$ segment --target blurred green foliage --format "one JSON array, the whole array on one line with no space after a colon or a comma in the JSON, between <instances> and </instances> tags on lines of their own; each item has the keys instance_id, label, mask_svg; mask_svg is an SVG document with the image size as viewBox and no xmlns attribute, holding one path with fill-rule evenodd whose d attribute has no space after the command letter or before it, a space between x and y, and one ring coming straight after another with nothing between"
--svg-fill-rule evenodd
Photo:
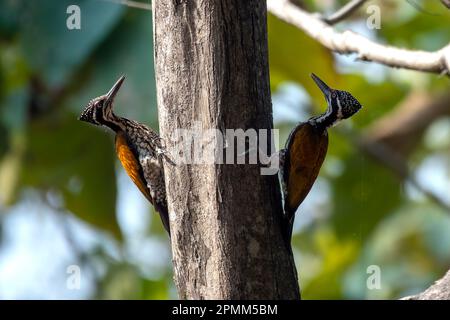
<instances>
[{"instance_id":1,"label":"blurred green foliage","mask_svg":"<svg viewBox=\"0 0 450 320\"><path fill-rule=\"evenodd\" d=\"M75 1L65 0L15 1L5 0L0 5L0 217L8 215L13 207L26 199L26 190L32 189L45 196L50 192L61 200L47 204L64 215L68 212L95 228L100 236L104 232L112 235L120 253L128 239L123 233L117 218L117 190L116 163L111 134L76 121L77 116L90 99L107 91L118 76L125 73L127 80L116 102L117 113L146 123L157 129L157 116L153 58L151 13L104 1L78 0L82 15L82 30L66 29L66 8ZM331 129L330 146L321 176L330 189L326 206L317 207L317 216L294 234L294 242L303 298L394 298L423 289L450 267L450 217L445 210L424 197L410 197L406 191L406 182L399 180L395 174L356 149L339 130ZM314 114L324 110L323 96L309 78L311 72L318 74L332 86L351 91L365 107L352 121L352 134L357 134L385 115L412 91L420 89L437 94L449 89L448 80L429 74L381 68L384 75L380 82L356 72L341 72L336 62L336 56L295 28L269 15L268 20L270 70L273 93L288 82L302 86L310 96ZM433 50L443 47L450 41L450 35L441 25L450 13L437 1L418 1L427 11L438 13L440 18L416 10L405 1L380 1L382 13L382 29L373 31L378 41L406 47ZM151 277L142 272L142 266L123 254L118 258L107 252L93 250L82 254L84 263L100 260L106 269L92 282L95 287L91 298L163 299L174 296L170 265L159 276ZM438 153L449 159L449 139L437 148L431 148L423 141L418 140L411 167ZM368 290L366 286L368 265L378 265L382 270L382 290ZM335 1L331 8L329 1L305 1L310 11L330 12L347 1ZM284 139L300 119L276 123ZM168 243L162 229L154 223L146 236L156 235ZM363 8L349 20L353 23L364 24L365 13Z\"/></svg>"},{"instance_id":2,"label":"blurred green foliage","mask_svg":"<svg viewBox=\"0 0 450 320\"><path fill-rule=\"evenodd\" d=\"M0 214L8 215L8 209L25 198L23 191L31 188L41 193L45 197L50 192L62 200L48 204L54 209L71 212L83 221L114 236L120 244L123 239L116 212L116 164L112 136L109 132L82 123L76 120L79 114L90 99L107 91L121 73L126 75L127 81L117 100L117 112L131 118L136 118L157 128L157 118L155 85L153 72L152 25L150 13L138 10L129 10L121 5L100 1L85 0L75 1L81 10L81 30L69 30L66 26L66 9L74 1L1 1L0 44L0 164ZM130 262L118 264L109 258L108 285L96 291L99 298L167 298L169 278L158 282L143 279ZM132 282L129 291L118 288L115 294L115 277L125 277ZM130 296L134 285L142 288ZM159 228L151 230L165 237Z\"/></svg>"},{"instance_id":3,"label":"blurred green foliage","mask_svg":"<svg viewBox=\"0 0 450 320\"><path fill-rule=\"evenodd\" d=\"M338 129L330 129L330 143L328 153L320 176L325 178L331 189L330 204L315 207L317 217L294 235L293 245L296 250L300 281L303 299L340 299L344 298L369 299L391 299L419 292L441 277L450 266L450 216L448 210L437 205L425 197L412 197L407 191L408 183L399 179L397 175L359 150ZM409 94L415 90L427 91L436 95L449 90L449 80L433 75L382 67L373 73L384 73L382 82L360 74L339 72L335 56L299 31L269 15L269 52L271 68L272 91L277 92L277 88L286 81L299 83L310 94L314 114L322 112L325 104L321 93L309 78L311 72L322 75L331 86L347 90L360 100L364 107L351 121L353 125L352 134L356 135L392 110ZM443 20L450 18L450 12L437 1L416 1L425 11L418 10L405 1L378 1L381 11L381 30L372 30L378 41L412 49L435 50L443 47L450 42L450 35L443 26ZM419 169L417 165L436 154L445 154L442 173L448 182L450 178L450 138L447 133L444 145L432 152L426 142L418 141L409 164L412 169ZM372 265L380 266L381 272L381 289L369 290L365 284L368 277L367 268ZM331 12L348 1L335 1L332 7L325 1L305 1L308 11ZM365 7L346 21L351 28L356 24L365 25ZM282 137L286 137L296 121L278 123ZM440 194L449 204L450 196L448 190L441 190ZM302 220L302 205L296 218ZM337 173L329 174L336 170L336 162L339 169ZM424 12L437 13L438 17ZM434 181L422 181L432 185ZM363 63L353 61L361 67ZM336 27L344 29L345 24ZM327 200L326 189L323 196Z\"/></svg>"}]
</instances>

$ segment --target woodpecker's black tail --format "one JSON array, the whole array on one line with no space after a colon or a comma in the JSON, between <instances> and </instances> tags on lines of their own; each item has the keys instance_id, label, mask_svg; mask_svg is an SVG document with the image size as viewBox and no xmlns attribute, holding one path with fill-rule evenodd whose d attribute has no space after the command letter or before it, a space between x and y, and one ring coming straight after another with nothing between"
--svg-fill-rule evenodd
<instances>
[{"instance_id":1,"label":"woodpecker's black tail","mask_svg":"<svg viewBox=\"0 0 450 320\"><path fill-rule=\"evenodd\" d=\"M170 236L170 229L169 216L168 212L167 205L160 204L156 204L155 207L159 214L163 225L165 230L168 232L169 238Z\"/></svg>"},{"instance_id":2,"label":"woodpecker's black tail","mask_svg":"<svg viewBox=\"0 0 450 320\"><path fill-rule=\"evenodd\" d=\"M295 212L291 212L289 209L285 208L285 209L282 221L282 232L284 240L289 249L290 247L291 249L291 243L293 227L294 220L295 216Z\"/></svg>"}]
</instances>

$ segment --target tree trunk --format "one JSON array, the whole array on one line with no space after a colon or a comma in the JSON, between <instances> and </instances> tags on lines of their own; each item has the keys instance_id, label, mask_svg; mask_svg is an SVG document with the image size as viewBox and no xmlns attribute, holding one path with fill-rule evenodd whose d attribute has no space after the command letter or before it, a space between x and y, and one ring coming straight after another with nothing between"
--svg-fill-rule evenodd
<instances>
[{"instance_id":1,"label":"tree trunk","mask_svg":"<svg viewBox=\"0 0 450 320\"><path fill-rule=\"evenodd\" d=\"M300 297L295 267L290 249L282 241L280 222L282 213L280 191L277 175L261 175L261 165L251 164L179 164L174 166L165 163L166 184L170 221L175 282L181 299L296 299ZM268 70L266 18L266 2L258 0L203 0L153 0L153 23L160 132L169 150L178 150L177 142L172 135L178 129L218 129L225 135L225 129L271 129L273 125ZM178 156L189 156L180 150Z\"/></svg>"}]
</instances>

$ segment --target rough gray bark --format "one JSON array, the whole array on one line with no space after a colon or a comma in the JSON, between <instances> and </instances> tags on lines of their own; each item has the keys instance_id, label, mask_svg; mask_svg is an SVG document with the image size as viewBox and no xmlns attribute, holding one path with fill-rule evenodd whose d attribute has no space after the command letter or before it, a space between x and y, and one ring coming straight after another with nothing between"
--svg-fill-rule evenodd
<instances>
[{"instance_id":1,"label":"rough gray bark","mask_svg":"<svg viewBox=\"0 0 450 320\"><path fill-rule=\"evenodd\" d=\"M425 291L419 294L402 298L402 300L450 300L450 271L448 271L444 277L437 281Z\"/></svg>"},{"instance_id":2,"label":"rough gray bark","mask_svg":"<svg viewBox=\"0 0 450 320\"><path fill-rule=\"evenodd\" d=\"M258 165L233 165L229 164L193 165L180 164L174 167L166 164L166 185L172 235L172 246L175 281L180 299L299 299L297 275L290 250L283 243L280 226L281 206L279 183L276 175L262 176ZM155 62L159 114L160 132L169 150L174 149L176 144L171 140L171 133L177 128L192 129L198 121L202 129L216 128L225 134L225 129L272 129L272 113L269 83L265 1L219 0L153 0Z\"/></svg>"}]
</instances>

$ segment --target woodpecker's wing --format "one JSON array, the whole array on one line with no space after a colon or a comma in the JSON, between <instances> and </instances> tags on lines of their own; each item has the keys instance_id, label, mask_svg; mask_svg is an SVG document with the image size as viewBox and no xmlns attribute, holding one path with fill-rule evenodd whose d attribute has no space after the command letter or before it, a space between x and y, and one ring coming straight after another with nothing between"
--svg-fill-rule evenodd
<instances>
[{"instance_id":1,"label":"woodpecker's wing","mask_svg":"<svg viewBox=\"0 0 450 320\"><path fill-rule=\"evenodd\" d=\"M297 126L293 131L288 139L285 157L285 166L283 172L283 176L286 187L285 209L288 220L292 220L296 210L306 197L313 185L317 177L327 152L328 144L328 136L327 131L318 130L307 121Z\"/></svg>"},{"instance_id":2,"label":"woodpecker's wing","mask_svg":"<svg viewBox=\"0 0 450 320\"><path fill-rule=\"evenodd\" d=\"M121 163L127 173L134 183L142 193L149 201L155 208L159 213L164 226L170 236L169 226L168 215L166 204L155 201L154 194L152 195L146 181L142 167L129 144L126 137L125 132L119 131L116 135L116 139L115 143L116 147L116 152Z\"/></svg>"},{"instance_id":3,"label":"woodpecker's wing","mask_svg":"<svg viewBox=\"0 0 450 320\"><path fill-rule=\"evenodd\" d=\"M152 148L156 154L156 155L160 160L164 159L168 163L172 165L176 165L174 161L169 157L166 147L162 138L152 129L143 124L137 122L132 120L128 120L129 124L131 124L135 129L140 131L142 136L146 136L147 142L151 144Z\"/></svg>"}]
</instances>

